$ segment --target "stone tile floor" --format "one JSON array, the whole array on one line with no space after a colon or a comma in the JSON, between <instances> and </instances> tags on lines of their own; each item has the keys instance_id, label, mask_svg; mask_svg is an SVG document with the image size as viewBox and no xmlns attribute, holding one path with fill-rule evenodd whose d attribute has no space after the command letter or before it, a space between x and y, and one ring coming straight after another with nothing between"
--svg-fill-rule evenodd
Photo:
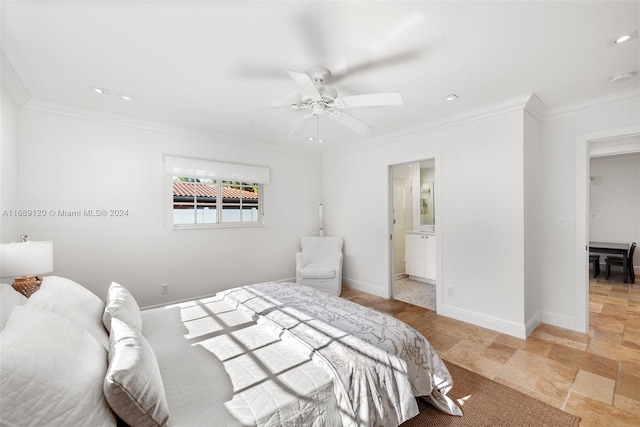
<instances>
[{"instance_id":1,"label":"stone tile floor","mask_svg":"<svg viewBox=\"0 0 640 427\"><path fill-rule=\"evenodd\" d=\"M390 300L344 287L342 297L390 314L404 321L422 333L432 344L444 360L452 362L582 418L581 427L598 426L640 426L640 284L623 284L621 276L613 276L607 281L601 276L590 281L590 331L584 334L541 323L526 341L439 315L433 311L398 300Z\"/></svg>"},{"instance_id":2,"label":"stone tile floor","mask_svg":"<svg viewBox=\"0 0 640 427\"><path fill-rule=\"evenodd\" d=\"M405 275L398 275L394 281L394 299L402 301L425 308L436 311L436 286L434 285L417 281L411 279Z\"/></svg>"}]
</instances>

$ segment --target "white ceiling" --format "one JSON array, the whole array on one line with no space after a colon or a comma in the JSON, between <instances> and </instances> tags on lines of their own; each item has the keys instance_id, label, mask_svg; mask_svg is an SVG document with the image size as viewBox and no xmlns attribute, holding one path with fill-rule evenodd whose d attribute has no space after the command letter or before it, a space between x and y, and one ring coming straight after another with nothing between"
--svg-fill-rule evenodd
<instances>
[{"instance_id":1,"label":"white ceiling","mask_svg":"<svg viewBox=\"0 0 640 427\"><path fill-rule=\"evenodd\" d=\"M615 85L608 80L615 73L640 70L639 39L613 46L614 38L639 29L640 1L459 2L403 1L354 2L332 1L84 1L2 1L2 50L32 100L119 115L222 136L315 151L328 151L397 133L532 92L550 109L639 88L640 77ZM316 127L311 125L297 138L288 138L289 132L307 111L285 107L299 100L299 91L285 70L304 71L314 66L326 66L340 76L332 84L341 96L398 90L404 97L404 106L358 108L347 111L375 129L367 138L355 133L324 115L319 120L322 144L308 142L307 136L315 136ZM97 95L90 90L91 85L109 89L109 95ZM136 97L134 103L117 99L120 92ZM460 98L450 103L441 99L452 92Z\"/></svg>"}]
</instances>

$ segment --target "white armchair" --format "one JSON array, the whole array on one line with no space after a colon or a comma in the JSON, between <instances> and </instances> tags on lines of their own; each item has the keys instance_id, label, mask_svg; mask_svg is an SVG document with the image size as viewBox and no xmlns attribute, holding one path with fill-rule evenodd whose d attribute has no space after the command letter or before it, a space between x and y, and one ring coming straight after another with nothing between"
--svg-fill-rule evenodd
<instances>
[{"instance_id":1,"label":"white armchair","mask_svg":"<svg viewBox=\"0 0 640 427\"><path fill-rule=\"evenodd\" d=\"M343 244L343 237L321 236L306 236L301 238L301 252L297 252L295 256L296 260L296 283L306 285L334 295L340 295L341 291L342 262L343 256L342 252Z\"/></svg>"}]
</instances>

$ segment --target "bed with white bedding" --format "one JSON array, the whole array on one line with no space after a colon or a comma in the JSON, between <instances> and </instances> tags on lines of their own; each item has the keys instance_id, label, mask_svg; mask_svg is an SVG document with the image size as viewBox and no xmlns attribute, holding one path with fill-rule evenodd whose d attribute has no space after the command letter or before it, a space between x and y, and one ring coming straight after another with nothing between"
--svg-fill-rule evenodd
<instances>
[{"instance_id":1,"label":"bed with white bedding","mask_svg":"<svg viewBox=\"0 0 640 427\"><path fill-rule=\"evenodd\" d=\"M46 277L39 292L13 309L0 336L0 424L5 425L51 425L63 420L65 425L115 425L117 418L131 425L215 426L396 426L419 413L414 395L423 397L448 414L461 415L459 408L446 395L453 383L448 370L426 339L399 320L340 298L292 283L262 283L231 289L215 296L141 311L127 288L112 283L105 302L70 279ZM72 384L74 390L66 391L66 384Z\"/></svg>"}]
</instances>

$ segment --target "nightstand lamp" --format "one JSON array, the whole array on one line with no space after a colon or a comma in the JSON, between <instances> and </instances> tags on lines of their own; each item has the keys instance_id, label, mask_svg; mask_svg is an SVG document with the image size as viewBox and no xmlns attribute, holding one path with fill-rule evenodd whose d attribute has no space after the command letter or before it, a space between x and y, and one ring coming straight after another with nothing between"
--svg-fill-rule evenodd
<instances>
[{"instance_id":1,"label":"nightstand lamp","mask_svg":"<svg viewBox=\"0 0 640 427\"><path fill-rule=\"evenodd\" d=\"M28 241L26 235L21 235L21 242L15 242L4 244L0 244L0 277L14 277L15 279L13 286L17 291L28 297L39 289L40 284L35 276L48 273L53 272L53 248L52 241Z\"/></svg>"}]
</instances>

